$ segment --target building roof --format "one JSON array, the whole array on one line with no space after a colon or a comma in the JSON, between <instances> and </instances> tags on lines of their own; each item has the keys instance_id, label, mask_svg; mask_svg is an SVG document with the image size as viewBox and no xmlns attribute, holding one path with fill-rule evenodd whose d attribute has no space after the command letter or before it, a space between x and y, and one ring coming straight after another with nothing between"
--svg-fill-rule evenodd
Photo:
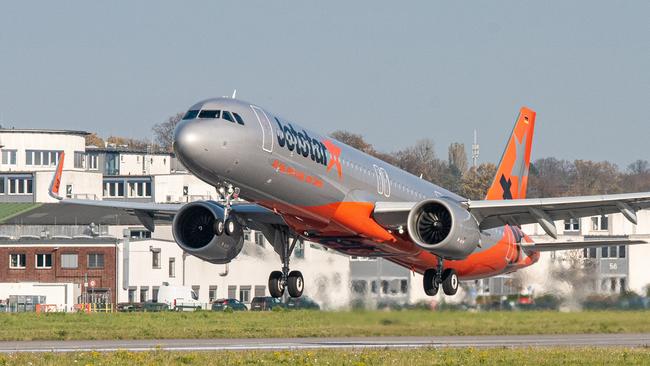
<instances>
[{"instance_id":1,"label":"building roof","mask_svg":"<svg viewBox=\"0 0 650 366\"><path fill-rule=\"evenodd\" d=\"M91 133L85 131L73 130L65 130L43 129L37 129L15 128L0 128L0 134L5 133L12 133L35 134L47 134L68 135L87 136L91 134Z\"/></svg>"},{"instance_id":2,"label":"building roof","mask_svg":"<svg viewBox=\"0 0 650 366\"><path fill-rule=\"evenodd\" d=\"M86 146L86 151L89 152L117 153L134 154L159 155L174 156L174 153L160 150L154 150L148 151L145 149L135 149L135 148L119 146L111 147Z\"/></svg>"}]
</instances>

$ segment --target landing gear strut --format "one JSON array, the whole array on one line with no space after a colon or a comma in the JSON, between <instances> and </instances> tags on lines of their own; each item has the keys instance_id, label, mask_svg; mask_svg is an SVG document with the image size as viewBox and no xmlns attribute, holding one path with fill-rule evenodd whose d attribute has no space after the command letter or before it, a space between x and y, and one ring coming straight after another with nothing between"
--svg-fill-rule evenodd
<instances>
[{"instance_id":1,"label":"landing gear strut","mask_svg":"<svg viewBox=\"0 0 650 366\"><path fill-rule=\"evenodd\" d=\"M438 264L437 268L432 268L424 271L423 286L425 293L429 296L435 296L438 292L440 286L442 283L443 292L447 295L451 296L456 294L458 289L459 283L457 274L455 270L450 268L443 269L443 262L442 258L438 258Z\"/></svg>"},{"instance_id":2,"label":"landing gear strut","mask_svg":"<svg viewBox=\"0 0 650 366\"><path fill-rule=\"evenodd\" d=\"M292 253L298 240L297 236L292 238L291 244L289 244L289 234L284 231L276 231L276 242L274 245L276 250L280 255L282 263L282 271L274 271L270 274L268 283L270 295L276 298L282 297L286 288L291 297L300 297L304 289L304 281L303 276L300 271L290 271L289 264L289 260Z\"/></svg>"},{"instance_id":3,"label":"landing gear strut","mask_svg":"<svg viewBox=\"0 0 650 366\"><path fill-rule=\"evenodd\" d=\"M230 217L231 208L233 199L237 199L239 196L240 190L238 187L234 187L230 184L227 184L227 188L221 187L217 191L225 198L224 211L224 216L223 220L217 220L215 223L215 230L214 230L217 235L220 235L224 233L229 236L233 235L234 233L238 232L239 223L234 217Z\"/></svg>"}]
</instances>

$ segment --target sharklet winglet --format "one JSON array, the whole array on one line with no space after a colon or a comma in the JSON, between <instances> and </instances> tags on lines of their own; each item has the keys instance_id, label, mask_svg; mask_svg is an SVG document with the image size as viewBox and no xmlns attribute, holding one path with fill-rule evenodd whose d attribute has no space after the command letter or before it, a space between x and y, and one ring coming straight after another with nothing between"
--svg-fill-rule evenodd
<instances>
[{"instance_id":1,"label":"sharklet winglet","mask_svg":"<svg viewBox=\"0 0 650 366\"><path fill-rule=\"evenodd\" d=\"M61 155L54 174L48 192L51 197L58 200L63 200L63 197L59 193L63 168L65 153L61 151Z\"/></svg>"}]
</instances>

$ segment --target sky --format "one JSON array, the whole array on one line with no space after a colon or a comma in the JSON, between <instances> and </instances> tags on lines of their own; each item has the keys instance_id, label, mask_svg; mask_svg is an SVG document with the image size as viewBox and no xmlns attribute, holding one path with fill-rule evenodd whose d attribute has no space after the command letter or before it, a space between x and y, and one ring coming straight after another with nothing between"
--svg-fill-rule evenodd
<instances>
[{"instance_id":1,"label":"sky","mask_svg":"<svg viewBox=\"0 0 650 366\"><path fill-rule=\"evenodd\" d=\"M637 159L650 160L650 30L648 23L650 1L495 1L485 2L443 1L400 2L390 1L264 1L109 1L13 1L0 4L0 123L3 127L73 129L96 132L101 136L152 137L151 126L205 98L231 95L236 88L238 98L252 102L312 130L327 134L339 128L361 134L382 151L393 151L410 145L420 138L432 138L439 156L445 158L447 146L453 142L465 142L469 156L474 129L478 130L481 162L498 162L520 106L527 105L538 112L532 159L551 156L566 159L610 160L623 167Z\"/></svg>"}]
</instances>

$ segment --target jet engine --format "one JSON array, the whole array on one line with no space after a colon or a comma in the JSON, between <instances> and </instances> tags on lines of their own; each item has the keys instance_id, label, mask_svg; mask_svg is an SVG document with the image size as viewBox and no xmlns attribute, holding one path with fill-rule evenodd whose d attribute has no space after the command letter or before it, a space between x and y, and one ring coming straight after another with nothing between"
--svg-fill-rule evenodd
<instances>
[{"instance_id":1,"label":"jet engine","mask_svg":"<svg viewBox=\"0 0 650 366\"><path fill-rule=\"evenodd\" d=\"M220 205L213 201L197 201L184 205L175 216L172 225L172 230L175 241L185 252L212 263L219 264L228 263L240 253L243 247L243 230L240 224L232 225L233 230L224 230L224 208ZM230 219L235 218L231 214Z\"/></svg>"},{"instance_id":2,"label":"jet engine","mask_svg":"<svg viewBox=\"0 0 650 366\"><path fill-rule=\"evenodd\" d=\"M473 252L480 243L480 231L477 221L471 213L452 200L443 198L425 200L415 205L409 213L407 221L408 232L412 241L423 249L446 259L463 259Z\"/></svg>"}]
</instances>

